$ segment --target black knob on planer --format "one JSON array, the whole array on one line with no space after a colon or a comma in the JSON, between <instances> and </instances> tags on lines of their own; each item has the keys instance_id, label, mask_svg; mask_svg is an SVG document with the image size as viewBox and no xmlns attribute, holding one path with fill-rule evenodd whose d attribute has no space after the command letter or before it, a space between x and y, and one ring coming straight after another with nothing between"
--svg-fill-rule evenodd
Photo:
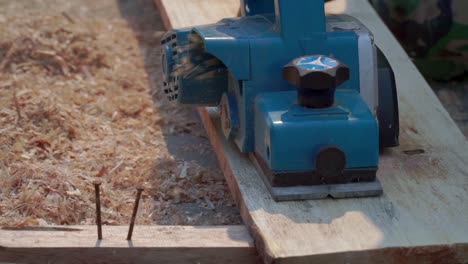
<instances>
[{"instance_id":1,"label":"black knob on planer","mask_svg":"<svg viewBox=\"0 0 468 264\"><path fill-rule=\"evenodd\" d=\"M326 108L332 106L334 102L334 94L337 86L338 86L349 79L349 69L347 66L336 59L321 55L307 55L295 59L283 67L283 78L293 85L297 87L298 93L298 101L299 105L309 108Z\"/></svg>"}]
</instances>

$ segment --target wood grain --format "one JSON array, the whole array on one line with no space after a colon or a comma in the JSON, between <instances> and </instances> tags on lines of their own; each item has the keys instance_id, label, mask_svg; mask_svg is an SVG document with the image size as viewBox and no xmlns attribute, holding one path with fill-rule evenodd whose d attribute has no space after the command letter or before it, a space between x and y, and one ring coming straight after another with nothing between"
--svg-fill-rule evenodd
<instances>
[{"instance_id":1,"label":"wood grain","mask_svg":"<svg viewBox=\"0 0 468 264\"><path fill-rule=\"evenodd\" d=\"M0 230L0 262L29 263L258 263L258 258L251 237L244 226L207 227L179 226L136 226L132 241L126 241L127 226L107 226L103 228L104 238L101 242L97 240L96 227L92 226L72 226L67 228L60 227Z\"/></svg>"},{"instance_id":2,"label":"wood grain","mask_svg":"<svg viewBox=\"0 0 468 264\"><path fill-rule=\"evenodd\" d=\"M239 5L239 0L218 0L220 1L212 0L190 0L186 1L182 0L154 0L161 13L164 24L166 28L181 27L204 24L214 22L226 17L236 16Z\"/></svg>"},{"instance_id":3,"label":"wood grain","mask_svg":"<svg viewBox=\"0 0 468 264\"><path fill-rule=\"evenodd\" d=\"M370 198L276 203L270 197L257 172L247 156L239 154L235 146L225 140L217 131L217 115L201 107L199 111L232 192L241 209L242 216L255 239L258 251L262 254L266 263L468 263L468 144L464 137L409 58L366 0L341 1L342 5L329 8L330 12L343 11L360 19L374 33L377 44L387 56L395 71L398 89L401 118L401 146L381 153L378 177L384 187L384 196L377 198ZM157 0L165 13L166 25L176 28L215 22L223 17L235 16L237 8L237 1L202 0L198 1L170 0ZM232 10L225 9L232 4ZM199 3L193 6L187 3Z\"/></svg>"}]
</instances>

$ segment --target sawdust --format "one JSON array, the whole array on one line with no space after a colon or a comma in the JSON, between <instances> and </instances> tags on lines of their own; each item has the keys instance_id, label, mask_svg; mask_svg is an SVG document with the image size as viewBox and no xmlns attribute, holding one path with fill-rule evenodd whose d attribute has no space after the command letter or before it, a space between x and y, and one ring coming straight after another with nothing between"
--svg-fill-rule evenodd
<instances>
[{"instance_id":1,"label":"sawdust","mask_svg":"<svg viewBox=\"0 0 468 264\"><path fill-rule=\"evenodd\" d=\"M167 223L165 216L175 214L177 204L193 204L202 210L213 211L227 207L234 207L225 182L220 177L221 171L205 167L194 161L180 159L169 152L165 136L189 134L201 138L204 133L194 129L194 120L189 118L191 111L166 102L164 94L152 94L157 103L155 108L149 94L148 79L137 40L125 21L117 19L112 21L96 20L78 20L59 13L54 16L34 15L18 17L6 16L0 23L0 225L9 226L93 224L95 215L93 180L98 178L103 181L101 199L104 223L109 225L128 224L137 185L146 185L137 224L163 223L167 224L198 223L178 212L176 223ZM238 215L216 213L210 224L231 224L240 222ZM209 145L200 147L200 155L210 152Z\"/></svg>"}]
</instances>

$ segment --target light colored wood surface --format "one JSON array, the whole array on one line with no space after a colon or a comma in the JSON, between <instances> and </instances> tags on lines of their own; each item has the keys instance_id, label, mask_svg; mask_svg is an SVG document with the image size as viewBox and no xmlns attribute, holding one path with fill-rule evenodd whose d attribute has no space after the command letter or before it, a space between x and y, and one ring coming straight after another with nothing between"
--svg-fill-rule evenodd
<instances>
[{"instance_id":1,"label":"light colored wood surface","mask_svg":"<svg viewBox=\"0 0 468 264\"><path fill-rule=\"evenodd\" d=\"M211 23L226 17L236 16L239 5L239 0L163 0L155 0L156 3L163 16L163 21L166 27L166 28L177 27L183 27Z\"/></svg>"},{"instance_id":2,"label":"light colored wood surface","mask_svg":"<svg viewBox=\"0 0 468 264\"><path fill-rule=\"evenodd\" d=\"M258 258L251 237L244 226L209 227L175 226L135 226L132 242L126 241L128 226L103 226L103 241L97 241L96 226L72 226L67 227L35 228L23 230L0 230L0 262L29 263L214 263L258 263Z\"/></svg>"},{"instance_id":3,"label":"light colored wood surface","mask_svg":"<svg viewBox=\"0 0 468 264\"><path fill-rule=\"evenodd\" d=\"M247 157L239 154L234 146L223 139L216 131L216 116L200 109L200 113L230 187L241 209L242 215L256 241L257 248L267 263L468 263L468 144L464 137L411 61L366 0L343 1L341 9L358 18L373 31L377 43L386 55L396 72L401 118L401 146L382 153L378 176L384 188L384 196L376 198L275 203L270 197L258 174ZM221 18L236 15L237 1L202 0L198 1L170 0L157 0L163 9L163 18L168 26L179 27L215 22ZM232 4L232 11L225 8Z\"/></svg>"}]
</instances>

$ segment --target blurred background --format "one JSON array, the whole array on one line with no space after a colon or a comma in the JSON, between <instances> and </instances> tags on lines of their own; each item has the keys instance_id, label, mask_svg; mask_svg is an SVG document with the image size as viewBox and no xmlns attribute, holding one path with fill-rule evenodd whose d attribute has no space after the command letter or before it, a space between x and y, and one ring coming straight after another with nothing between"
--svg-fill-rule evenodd
<instances>
[{"instance_id":1,"label":"blurred background","mask_svg":"<svg viewBox=\"0 0 468 264\"><path fill-rule=\"evenodd\" d=\"M413 60L416 65L431 85L437 95L465 135L468 136L468 43L468 1L464 0L370 0L374 7Z\"/></svg>"}]
</instances>

